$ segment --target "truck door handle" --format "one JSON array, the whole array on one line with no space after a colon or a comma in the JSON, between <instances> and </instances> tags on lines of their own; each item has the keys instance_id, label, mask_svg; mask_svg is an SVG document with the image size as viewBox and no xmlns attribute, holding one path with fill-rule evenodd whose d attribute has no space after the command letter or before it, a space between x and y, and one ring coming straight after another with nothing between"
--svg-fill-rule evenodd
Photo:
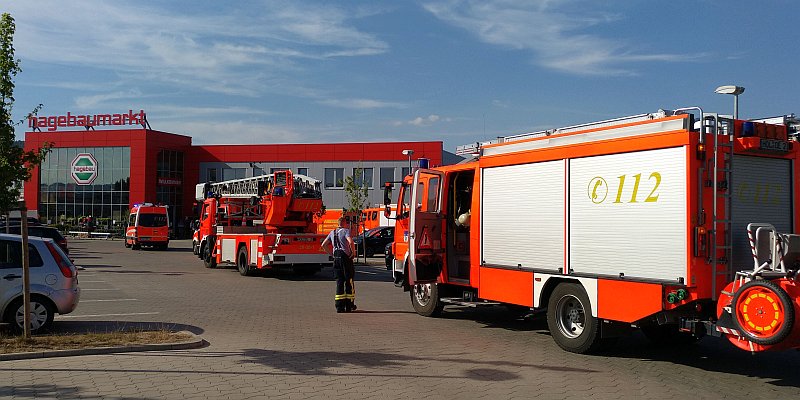
<instances>
[{"instance_id":1,"label":"truck door handle","mask_svg":"<svg viewBox=\"0 0 800 400\"><path fill-rule=\"evenodd\" d=\"M9 275L4 276L3 279L8 280L10 281L15 279L22 278L22 276L20 275L9 274Z\"/></svg>"}]
</instances>

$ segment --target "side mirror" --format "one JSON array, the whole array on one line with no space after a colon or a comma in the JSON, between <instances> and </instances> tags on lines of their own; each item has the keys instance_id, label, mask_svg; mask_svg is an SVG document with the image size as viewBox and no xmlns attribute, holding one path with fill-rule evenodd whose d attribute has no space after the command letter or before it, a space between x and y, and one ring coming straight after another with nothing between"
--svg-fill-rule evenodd
<instances>
[{"instance_id":1,"label":"side mirror","mask_svg":"<svg viewBox=\"0 0 800 400\"><path fill-rule=\"evenodd\" d=\"M391 204L392 198L392 184L389 182L385 182L384 185L384 203L387 207Z\"/></svg>"},{"instance_id":2,"label":"side mirror","mask_svg":"<svg viewBox=\"0 0 800 400\"><path fill-rule=\"evenodd\" d=\"M384 211L383 213L385 218L390 219L391 217L391 209L390 205L385 205Z\"/></svg>"}]
</instances>

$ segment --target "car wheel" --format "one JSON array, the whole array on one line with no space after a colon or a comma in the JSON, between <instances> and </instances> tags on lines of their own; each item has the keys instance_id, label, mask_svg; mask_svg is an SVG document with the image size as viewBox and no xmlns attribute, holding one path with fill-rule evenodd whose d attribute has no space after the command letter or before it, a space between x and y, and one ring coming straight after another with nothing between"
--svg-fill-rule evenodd
<instances>
[{"instance_id":1,"label":"car wheel","mask_svg":"<svg viewBox=\"0 0 800 400\"><path fill-rule=\"evenodd\" d=\"M45 300L38 296L32 296L30 305L31 309L30 320L32 333L42 332L48 330L52 324L54 317L55 309L49 301ZM6 322L10 324L15 331L20 332L24 331L24 310L23 299L19 298L12 303L8 310L6 317Z\"/></svg>"},{"instance_id":2,"label":"car wheel","mask_svg":"<svg viewBox=\"0 0 800 400\"><path fill-rule=\"evenodd\" d=\"M211 250L211 246L207 244L206 245L202 247L202 251L203 257L202 256L204 266L207 268L215 268L216 266L216 260L213 256L212 258Z\"/></svg>"},{"instance_id":3,"label":"car wheel","mask_svg":"<svg viewBox=\"0 0 800 400\"><path fill-rule=\"evenodd\" d=\"M242 246L238 252L237 261L237 266L239 273L243 276L248 276L252 274L252 270L249 264L248 255L246 246Z\"/></svg>"},{"instance_id":4,"label":"car wheel","mask_svg":"<svg viewBox=\"0 0 800 400\"><path fill-rule=\"evenodd\" d=\"M438 286L435 284L418 284L414 286L410 292L411 299L414 310L420 315L428 317L435 317L441 314L444 304L440 300L438 292Z\"/></svg>"},{"instance_id":5,"label":"car wheel","mask_svg":"<svg viewBox=\"0 0 800 400\"><path fill-rule=\"evenodd\" d=\"M585 290L580 284L572 283L561 283L554 290L548 302L547 319L548 327L555 342L563 349L570 352L581 354L597 350L601 343L598 318L592 316L591 304Z\"/></svg>"}]
</instances>

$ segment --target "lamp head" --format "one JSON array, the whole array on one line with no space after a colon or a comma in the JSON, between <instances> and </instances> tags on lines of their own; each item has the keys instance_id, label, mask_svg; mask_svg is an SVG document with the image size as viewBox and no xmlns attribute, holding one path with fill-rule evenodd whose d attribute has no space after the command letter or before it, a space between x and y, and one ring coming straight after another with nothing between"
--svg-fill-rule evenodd
<instances>
[{"instance_id":1,"label":"lamp head","mask_svg":"<svg viewBox=\"0 0 800 400\"><path fill-rule=\"evenodd\" d=\"M402 151L402 154L406 156L410 156L414 154L414 150L408 149Z\"/></svg>"},{"instance_id":2,"label":"lamp head","mask_svg":"<svg viewBox=\"0 0 800 400\"><path fill-rule=\"evenodd\" d=\"M715 89L715 93L722 94L738 95L743 93L746 89L743 87L732 85L726 85L724 86L719 86L719 87Z\"/></svg>"}]
</instances>

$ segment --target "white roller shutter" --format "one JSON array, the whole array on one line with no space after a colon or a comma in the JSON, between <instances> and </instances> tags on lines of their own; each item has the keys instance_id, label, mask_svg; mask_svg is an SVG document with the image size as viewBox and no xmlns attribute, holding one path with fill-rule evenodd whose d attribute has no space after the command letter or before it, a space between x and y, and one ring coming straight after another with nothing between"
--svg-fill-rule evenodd
<instances>
[{"instance_id":1,"label":"white roller shutter","mask_svg":"<svg viewBox=\"0 0 800 400\"><path fill-rule=\"evenodd\" d=\"M733 250L733 264L734 270L745 270L753 268L753 261L746 229L748 223L768 223L774 225L779 232L786 233L793 233L792 218L793 213L792 200L793 187L792 180L792 164L790 160L752 156L736 155L733 161L732 183L733 189L732 208Z\"/></svg>"},{"instance_id":2,"label":"white roller shutter","mask_svg":"<svg viewBox=\"0 0 800 400\"><path fill-rule=\"evenodd\" d=\"M574 273L606 275L673 281L686 277L687 261L687 195L686 150L682 147L575 159L570 161L569 264Z\"/></svg>"},{"instance_id":3,"label":"white roller shutter","mask_svg":"<svg viewBox=\"0 0 800 400\"><path fill-rule=\"evenodd\" d=\"M564 201L565 165L563 160L482 169L481 243L482 259L487 264L504 266L559 270L564 264Z\"/></svg>"}]
</instances>

